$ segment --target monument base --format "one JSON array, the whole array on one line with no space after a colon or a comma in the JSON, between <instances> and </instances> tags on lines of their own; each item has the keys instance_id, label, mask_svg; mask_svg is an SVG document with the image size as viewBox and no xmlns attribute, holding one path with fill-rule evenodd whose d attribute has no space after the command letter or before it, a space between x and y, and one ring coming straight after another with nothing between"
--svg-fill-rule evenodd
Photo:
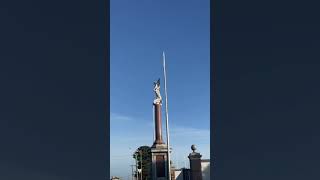
<instances>
[{"instance_id":1,"label":"monument base","mask_svg":"<svg viewBox=\"0 0 320 180\"><path fill-rule=\"evenodd\" d=\"M151 147L152 165L152 179L155 180L168 180L168 154L167 145L165 144L155 144Z\"/></svg>"}]
</instances>

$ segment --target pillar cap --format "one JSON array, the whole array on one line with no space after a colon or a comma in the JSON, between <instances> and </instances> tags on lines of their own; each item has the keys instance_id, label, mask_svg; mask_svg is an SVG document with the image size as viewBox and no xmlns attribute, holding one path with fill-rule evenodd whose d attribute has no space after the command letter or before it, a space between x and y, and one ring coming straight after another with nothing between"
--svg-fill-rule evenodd
<instances>
[{"instance_id":1,"label":"pillar cap","mask_svg":"<svg viewBox=\"0 0 320 180\"><path fill-rule=\"evenodd\" d=\"M196 149L196 146L193 144L192 146L191 144L191 149L194 153Z\"/></svg>"},{"instance_id":2,"label":"pillar cap","mask_svg":"<svg viewBox=\"0 0 320 180\"><path fill-rule=\"evenodd\" d=\"M193 152L189 154L188 158L191 159L200 159L202 156L200 153L196 152L196 147L193 143L193 145L191 145L191 149Z\"/></svg>"}]
</instances>

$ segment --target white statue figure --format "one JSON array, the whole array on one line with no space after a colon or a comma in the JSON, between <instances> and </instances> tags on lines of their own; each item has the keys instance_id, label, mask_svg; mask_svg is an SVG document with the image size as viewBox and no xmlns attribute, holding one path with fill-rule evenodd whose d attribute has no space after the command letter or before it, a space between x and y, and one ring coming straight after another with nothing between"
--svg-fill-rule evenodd
<instances>
[{"instance_id":1,"label":"white statue figure","mask_svg":"<svg viewBox=\"0 0 320 180\"><path fill-rule=\"evenodd\" d=\"M154 104L161 104L162 102L162 98L160 92L160 79L159 79L155 82L154 83L154 90L156 97L154 101Z\"/></svg>"}]
</instances>

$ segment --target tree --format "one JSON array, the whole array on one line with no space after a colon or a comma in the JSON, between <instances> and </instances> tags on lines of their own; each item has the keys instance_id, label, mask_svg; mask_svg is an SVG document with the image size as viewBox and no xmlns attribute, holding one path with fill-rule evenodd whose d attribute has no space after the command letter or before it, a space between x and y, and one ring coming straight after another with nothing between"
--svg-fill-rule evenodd
<instances>
[{"instance_id":1,"label":"tree","mask_svg":"<svg viewBox=\"0 0 320 180\"><path fill-rule=\"evenodd\" d=\"M137 168L139 169L142 169L142 180L151 180L151 167L152 163L151 156L151 148L148 146L140 146L133 155L133 158L136 160L137 164ZM141 168L141 164L142 164L142 168ZM136 177L137 177L136 173L135 176Z\"/></svg>"}]
</instances>

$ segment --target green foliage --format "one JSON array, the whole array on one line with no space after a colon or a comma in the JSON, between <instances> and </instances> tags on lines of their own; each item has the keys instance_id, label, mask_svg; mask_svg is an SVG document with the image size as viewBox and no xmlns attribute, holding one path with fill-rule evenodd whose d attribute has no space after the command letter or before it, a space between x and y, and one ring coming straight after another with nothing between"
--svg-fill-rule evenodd
<instances>
[{"instance_id":1,"label":"green foliage","mask_svg":"<svg viewBox=\"0 0 320 180\"><path fill-rule=\"evenodd\" d=\"M133 155L133 158L136 159L138 167L138 169L140 169L142 163L142 174L143 180L151 180L151 167L152 163L151 156L151 148L148 146L140 146L137 150Z\"/></svg>"}]
</instances>

